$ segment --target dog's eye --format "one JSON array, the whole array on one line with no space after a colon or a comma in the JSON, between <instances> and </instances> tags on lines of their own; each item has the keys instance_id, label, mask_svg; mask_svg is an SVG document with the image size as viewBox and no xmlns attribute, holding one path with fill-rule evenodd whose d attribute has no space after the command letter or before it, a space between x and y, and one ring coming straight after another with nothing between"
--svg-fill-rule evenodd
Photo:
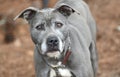
<instances>
[{"instance_id":1,"label":"dog's eye","mask_svg":"<svg viewBox=\"0 0 120 77\"><path fill-rule=\"evenodd\" d=\"M37 28L35 29L40 30L45 30L44 24L41 24L35 27Z\"/></svg>"},{"instance_id":2,"label":"dog's eye","mask_svg":"<svg viewBox=\"0 0 120 77\"><path fill-rule=\"evenodd\" d=\"M55 22L55 26L59 28L60 28L64 25L60 22Z\"/></svg>"}]
</instances>

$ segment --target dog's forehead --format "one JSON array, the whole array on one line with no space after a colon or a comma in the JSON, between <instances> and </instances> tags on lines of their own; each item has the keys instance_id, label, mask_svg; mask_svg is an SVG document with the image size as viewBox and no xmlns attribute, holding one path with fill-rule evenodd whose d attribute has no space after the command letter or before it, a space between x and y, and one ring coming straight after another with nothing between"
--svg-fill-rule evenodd
<instances>
[{"instance_id":1,"label":"dog's forehead","mask_svg":"<svg viewBox=\"0 0 120 77\"><path fill-rule=\"evenodd\" d=\"M53 18L53 13L54 9L52 8L46 8L48 9L43 9L38 12L42 13L42 15L45 19L49 19Z\"/></svg>"},{"instance_id":2,"label":"dog's forehead","mask_svg":"<svg viewBox=\"0 0 120 77\"><path fill-rule=\"evenodd\" d=\"M62 15L59 14L61 13L55 12L55 9L53 8L46 8L48 9L44 9L40 10L36 16L37 20L41 20L44 21L42 20L47 21L55 20L60 21L58 20L62 21L64 19Z\"/></svg>"},{"instance_id":3,"label":"dog's forehead","mask_svg":"<svg viewBox=\"0 0 120 77\"><path fill-rule=\"evenodd\" d=\"M53 23L57 21L60 22L64 23L65 21L64 16L63 16L58 12L56 12L54 8L49 8L40 10L39 11L36 15L32 20L34 22L30 22L34 25L38 25L42 23L46 23L48 26L52 24L50 23Z\"/></svg>"},{"instance_id":4,"label":"dog's forehead","mask_svg":"<svg viewBox=\"0 0 120 77\"><path fill-rule=\"evenodd\" d=\"M38 25L42 23L49 22L51 21L48 21L54 18L52 17L54 17L52 13L53 13L54 9L48 8L46 9L39 10L39 12L37 12L37 13L30 23L30 24L34 25Z\"/></svg>"}]
</instances>

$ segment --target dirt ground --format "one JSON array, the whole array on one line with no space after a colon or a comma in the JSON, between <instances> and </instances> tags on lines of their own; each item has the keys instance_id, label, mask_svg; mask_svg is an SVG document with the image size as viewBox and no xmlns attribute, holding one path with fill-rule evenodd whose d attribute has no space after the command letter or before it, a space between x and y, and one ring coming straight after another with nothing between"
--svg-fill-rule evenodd
<instances>
[{"instance_id":1,"label":"dirt ground","mask_svg":"<svg viewBox=\"0 0 120 77\"><path fill-rule=\"evenodd\" d=\"M92 13L96 21L98 29L97 44L99 59L99 68L97 77L120 77L120 0L85 0L89 5ZM0 26L0 77L35 77L34 66L33 54L34 46L30 38L29 30L29 26L23 20L19 20L14 23L15 25L15 29L13 33L14 33L15 37L15 41L9 44L4 42L4 33L5 35L4 24ZM0 15L2 15L4 19L7 16L12 16L11 19L15 17L20 11L29 6L37 6L35 7L41 6L41 3L37 3L39 2L36 0L0 0ZM51 0L50 4L49 2L49 6L51 6L54 4L54 0ZM14 22L12 21L11 21L12 23Z\"/></svg>"}]
</instances>

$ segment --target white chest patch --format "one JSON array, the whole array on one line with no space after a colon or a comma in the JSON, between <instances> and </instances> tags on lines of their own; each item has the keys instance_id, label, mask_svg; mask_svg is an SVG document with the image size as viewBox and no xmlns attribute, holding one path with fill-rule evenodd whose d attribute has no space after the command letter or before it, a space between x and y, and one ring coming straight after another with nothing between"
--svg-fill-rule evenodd
<instances>
[{"instance_id":1,"label":"white chest patch","mask_svg":"<svg viewBox=\"0 0 120 77\"><path fill-rule=\"evenodd\" d=\"M51 69L50 71L50 75L49 73L50 77L57 77L57 74L58 72L61 77L72 77L72 75L70 71L71 70L69 70L65 68L58 68L57 71L55 69Z\"/></svg>"}]
</instances>

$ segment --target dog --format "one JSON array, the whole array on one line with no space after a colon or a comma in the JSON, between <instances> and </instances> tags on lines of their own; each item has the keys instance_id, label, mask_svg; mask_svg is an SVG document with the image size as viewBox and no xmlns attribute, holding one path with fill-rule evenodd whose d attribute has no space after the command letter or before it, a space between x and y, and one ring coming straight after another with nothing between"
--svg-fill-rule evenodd
<instances>
[{"instance_id":1,"label":"dog","mask_svg":"<svg viewBox=\"0 0 120 77\"><path fill-rule=\"evenodd\" d=\"M18 15L17 15L15 19L19 18L23 18L28 21L28 22L30 26L30 31L31 37L35 45L34 57L35 65L35 69L36 77L95 77L96 75L97 70L98 66L97 56L96 39L96 25L95 21L90 12L88 5L82 0L59 0L53 8L42 9L40 10L34 7L29 7L24 10Z\"/></svg>"}]
</instances>

